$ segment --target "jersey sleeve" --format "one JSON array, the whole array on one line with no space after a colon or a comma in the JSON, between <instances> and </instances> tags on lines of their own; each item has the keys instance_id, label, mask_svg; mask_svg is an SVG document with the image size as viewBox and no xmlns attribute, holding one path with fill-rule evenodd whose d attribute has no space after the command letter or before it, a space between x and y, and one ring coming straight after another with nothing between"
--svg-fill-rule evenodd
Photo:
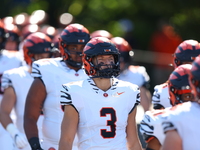
<instances>
[{"instance_id":1,"label":"jersey sleeve","mask_svg":"<svg viewBox=\"0 0 200 150\"><path fill-rule=\"evenodd\" d=\"M153 138L157 138L161 144L163 144L165 136L163 132L162 124L161 115L166 113L166 111L164 110L156 110L152 111L147 111L144 116L140 124L140 126L139 130L146 142L146 143L150 142Z\"/></svg>"},{"instance_id":2,"label":"jersey sleeve","mask_svg":"<svg viewBox=\"0 0 200 150\"><path fill-rule=\"evenodd\" d=\"M42 78L41 70L39 69L41 69L40 62L41 61L34 61L32 64L32 69L31 76L35 78L38 78L36 77L41 78Z\"/></svg>"},{"instance_id":3,"label":"jersey sleeve","mask_svg":"<svg viewBox=\"0 0 200 150\"><path fill-rule=\"evenodd\" d=\"M162 126L164 133L165 133L170 130L176 130L179 123L179 119L181 120L182 117L184 117L184 113L186 110L186 113L189 109L189 105L187 104L189 104L187 101L186 103L182 103L178 105L172 107L167 115L165 114L166 115L162 115Z\"/></svg>"},{"instance_id":4,"label":"jersey sleeve","mask_svg":"<svg viewBox=\"0 0 200 150\"><path fill-rule=\"evenodd\" d=\"M60 89L61 94L60 98L60 102L62 106L68 105L72 105L72 101L71 96L69 92L69 86L67 84L63 84L61 90Z\"/></svg>"},{"instance_id":5,"label":"jersey sleeve","mask_svg":"<svg viewBox=\"0 0 200 150\"><path fill-rule=\"evenodd\" d=\"M140 97L141 99L140 94L140 90L138 86L137 85L133 85L132 88L133 91L134 89L134 92L131 92L135 94L131 97L135 98L135 103L133 104L132 105L133 101L131 98L130 105L131 106L133 106L130 112L129 113L129 114L134 110L136 106L140 104Z\"/></svg>"},{"instance_id":6,"label":"jersey sleeve","mask_svg":"<svg viewBox=\"0 0 200 150\"><path fill-rule=\"evenodd\" d=\"M4 72L1 79L1 90L3 91L7 88L11 86L12 88L13 86L12 81L10 76L11 74L11 70L8 70Z\"/></svg>"},{"instance_id":7,"label":"jersey sleeve","mask_svg":"<svg viewBox=\"0 0 200 150\"><path fill-rule=\"evenodd\" d=\"M78 94L76 94L76 88L73 88L77 86L70 86L74 83L73 82L69 82L71 83L63 84L60 91L60 103L63 110L64 112L64 106L69 105L70 105L78 112L79 109L78 109L80 105L80 101L77 101L77 99L81 99L80 98ZM75 90L75 92L72 91Z\"/></svg>"},{"instance_id":8,"label":"jersey sleeve","mask_svg":"<svg viewBox=\"0 0 200 150\"><path fill-rule=\"evenodd\" d=\"M154 87L154 90L152 98L152 102L154 109L158 109L170 107L173 106L170 103L168 88L168 87L167 83L163 83L165 84L157 85Z\"/></svg>"}]
</instances>

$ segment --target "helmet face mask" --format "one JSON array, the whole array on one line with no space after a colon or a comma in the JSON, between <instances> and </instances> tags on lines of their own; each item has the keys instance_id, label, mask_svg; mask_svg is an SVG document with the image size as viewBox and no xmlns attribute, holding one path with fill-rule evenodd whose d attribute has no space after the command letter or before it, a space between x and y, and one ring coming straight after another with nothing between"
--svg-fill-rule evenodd
<instances>
[{"instance_id":1,"label":"helmet face mask","mask_svg":"<svg viewBox=\"0 0 200 150\"><path fill-rule=\"evenodd\" d=\"M73 67L80 68L82 67L82 53L84 46L83 44L70 44L68 45L63 42L61 42L61 44L65 53L64 56L66 56L65 58L67 57L66 61L69 65Z\"/></svg>"},{"instance_id":2,"label":"helmet face mask","mask_svg":"<svg viewBox=\"0 0 200 150\"><path fill-rule=\"evenodd\" d=\"M179 89L175 87L173 87L173 86L169 81L169 87L170 101L172 106L173 104L173 106L178 104L181 103L188 101L192 101L193 99L193 93L192 95L191 90L190 86L186 85L188 86L184 86L180 88L182 89Z\"/></svg>"},{"instance_id":3,"label":"helmet face mask","mask_svg":"<svg viewBox=\"0 0 200 150\"><path fill-rule=\"evenodd\" d=\"M120 71L120 67L119 58L120 54L118 50L111 41L104 37L98 37L91 39L86 45L83 52L83 58L82 56L85 72L92 78L107 78L116 77L118 76ZM97 61L99 56L106 56L112 58L109 64ZM108 56L111 55L112 55L112 57Z\"/></svg>"},{"instance_id":4,"label":"helmet face mask","mask_svg":"<svg viewBox=\"0 0 200 150\"><path fill-rule=\"evenodd\" d=\"M97 56L96 56L92 58L93 66L96 71L96 75L91 78L99 78L103 77L104 78L111 78L113 76L118 76L118 74L115 74L116 63L115 60L117 59L113 58L116 56L112 55L102 55L104 56L99 55ZM103 56L108 57L109 64L107 63L105 63L102 61L101 60ZM100 61L99 62L98 57L100 57Z\"/></svg>"}]
</instances>

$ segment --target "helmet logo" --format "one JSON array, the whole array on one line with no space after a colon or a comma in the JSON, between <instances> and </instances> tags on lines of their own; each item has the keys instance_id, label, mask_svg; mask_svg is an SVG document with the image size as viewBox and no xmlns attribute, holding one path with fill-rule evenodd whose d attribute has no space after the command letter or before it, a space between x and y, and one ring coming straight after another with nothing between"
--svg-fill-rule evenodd
<instances>
[{"instance_id":1,"label":"helmet logo","mask_svg":"<svg viewBox=\"0 0 200 150\"><path fill-rule=\"evenodd\" d=\"M111 52L111 49L104 49L105 52Z\"/></svg>"},{"instance_id":2,"label":"helmet logo","mask_svg":"<svg viewBox=\"0 0 200 150\"><path fill-rule=\"evenodd\" d=\"M83 39L78 39L78 42L83 43L86 41Z\"/></svg>"}]
</instances>

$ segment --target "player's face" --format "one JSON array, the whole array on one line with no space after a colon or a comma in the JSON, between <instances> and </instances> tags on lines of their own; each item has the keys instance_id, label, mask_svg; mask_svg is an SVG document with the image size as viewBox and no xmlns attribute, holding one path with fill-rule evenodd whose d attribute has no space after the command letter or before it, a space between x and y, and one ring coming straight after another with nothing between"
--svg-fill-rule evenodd
<instances>
[{"instance_id":1,"label":"player's face","mask_svg":"<svg viewBox=\"0 0 200 150\"><path fill-rule=\"evenodd\" d=\"M7 41L5 45L5 49L8 50L17 50L17 42L13 41Z\"/></svg>"},{"instance_id":2,"label":"player's face","mask_svg":"<svg viewBox=\"0 0 200 150\"><path fill-rule=\"evenodd\" d=\"M185 102L189 101L193 101L194 99L194 97L192 93L186 93L181 95L181 100L183 100Z\"/></svg>"},{"instance_id":3,"label":"player's face","mask_svg":"<svg viewBox=\"0 0 200 150\"><path fill-rule=\"evenodd\" d=\"M37 60L45 58L49 58L50 57L50 53L43 53L39 54L34 54L34 59Z\"/></svg>"},{"instance_id":4,"label":"player's face","mask_svg":"<svg viewBox=\"0 0 200 150\"><path fill-rule=\"evenodd\" d=\"M69 51L70 55L70 56L73 61L80 62L82 61L82 59L81 55L83 51L83 49L85 45L81 44L71 44L67 46L67 50Z\"/></svg>"},{"instance_id":5,"label":"player's face","mask_svg":"<svg viewBox=\"0 0 200 150\"><path fill-rule=\"evenodd\" d=\"M114 59L113 55L100 55L96 56L93 60L93 63L96 65L101 65L100 69L103 70L101 69L111 68L114 63Z\"/></svg>"}]
</instances>

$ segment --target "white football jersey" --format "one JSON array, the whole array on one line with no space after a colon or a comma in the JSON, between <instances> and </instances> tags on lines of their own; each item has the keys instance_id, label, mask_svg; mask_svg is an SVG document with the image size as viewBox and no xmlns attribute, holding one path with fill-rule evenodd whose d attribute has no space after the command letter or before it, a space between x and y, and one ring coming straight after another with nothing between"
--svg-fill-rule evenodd
<instances>
[{"instance_id":1,"label":"white football jersey","mask_svg":"<svg viewBox=\"0 0 200 150\"><path fill-rule=\"evenodd\" d=\"M164 84L156 85L154 88L154 90L152 98L152 105L153 103L155 109L155 107L159 107L160 105L164 107L164 108L171 107L173 106L170 104L169 93L168 88L168 84L166 83L162 83Z\"/></svg>"},{"instance_id":2,"label":"white football jersey","mask_svg":"<svg viewBox=\"0 0 200 150\"><path fill-rule=\"evenodd\" d=\"M165 116L163 116L163 128L164 132L176 129L182 140L182 144L183 150L198 150L200 146L200 141L199 143L200 135L200 131L198 126L200 123L199 115L200 113L200 106L198 103L194 102L187 102L174 106L169 115Z\"/></svg>"},{"instance_id":3,"label":"white football jersey","mask_svg":"<svg viewBox=\"0 0 200 150\"><path fill-rule=\"evenodd\" d=\"M2 79L2 87L1 85L2 91L9 87L9 86L13 87L16 95L16 101L14 109L16 116L16 120L15 118L14 122L19 130L20 132L25 134L23 125L24 123L24 110L26 98L27 95L30 87L33 81L33 77L31 75L28 71L29 67L24 65L24 66L5 71L3 74ZM43 138L41 133L42 129L43 116L41 115L37 123L38 127L40 140L42 141L42 137ZM29 145L22 149L25 150L29 150L31 149ZM28 144L28 141L27 142Z\"/></svg>"},{"instance_id":4,"label":"white football jersey","mask_svg":"<svg viewBox=\"0 0 200 150\"><path fill-rule=\"evenodd\" d=\"M60 100L60 90L62 86L62 84L74 81L82 80L89 77L85 74L83 68L76 72L74 69L70 69L62 59L63 58L50 58L48 59L43 59L33 62L32 67L32 76L41 78L45 86L47 94L43 107L44 118L43 125L43 129L44 143L43 141L44 145L46 141L48 141L55 144L54 146L58 147L58 145L60 137L60 132L62 119L64 114L63 110L61 109Z\"/></svg>"},{"instance_id":5,"label":"white football jersey","mask_svg":"<svg viewBox=\"0 0 200 150\"><path fill-rule=\"evenodd\" d=\"M22 66L23 58L21 55L18 51L14 51L2 50L0 53L0 79L4 71L14 68L16 68ZM1 96L2 92L0 88L0 101L2 98L2 94ZM0 81L0 85L1 87L1 83Z\"/></svg>"},{"instance_id":6,"label":"white football jersey","mask_svg":"<svg viewBox=\"0 0 200 150\"><path fill-rule=\"evenodd\" d=\"M22 65L23 59L22 55L17 51L1 50L0 53L0 86L1 88L1 78L4 71L14 68L20 67ZM0 141L1 149L4 150L10 150L12 146L13 141L8 132L4 129L2 125L0 123ZM1 103L2 97L3 92L0 87L0 101ZM13 120L15 117L15 115L12 110L12 116Z\"/></svg>"},{"instance_id":7,"label":"white football jersey","mask_svg":"<svg viewBox=\"0 0 200 150\"><path fill-rule=\"evenodd\" d=\"M161 145L163 145L165 137L162 126L162 122L163 120L161 119L163 114L167 115L168 112L171 107L169 107L164 109L158 110L146 111L144 116L140 124L139 132L140 130L140 132L143 136L146 143L150 142L153 138L154 137L156 137L159 141Z\"/></svg>"},{"instance_id":8,"label":"white football jersey","mask_svg":"<svg viewBox=\"0 0 200 150\"><path fill-rule=\"evenodd\" d=\"M16 95L16 101L14 111L15 109L16 117L17 117L16 121L16 125L20 132L24 133L23 123L24 111L25 103L27 94L31 85L33 81L33 77L31 77L31 75L28 71L29 67L27 66L23 66L21 67L12 69L4 72L2 78L2 87L1 85L2 91L10 86L13 87L14 90Z\"/></svg>"},{"instance_id":9,"label":"white football jersey","mask_svg":"<svg viewBox=\"0 0 200 150\"><path fill-rule=\"evenodd\" d=\"M139 86L140 87L144 85L149 82L150 79L146 71L145 67L141 66L135 66L131 65L127 68L129 69L127 69L121 73L120 74L118 78L119 79L121 80L130 82Z\"/></svg>"},{"instance_id":10,"label":"white football jersey","mask_svg":"<svg viewBox=\"0 0 200 150\"><path fill-rule=\"evenodd\" d=\"M92 79L88 79L81 81L73 82L63 85L61 91L61 98L60 100L62 105L73 105L79 114L79 122L77 134L78 135L79 143L78 141L79 150L84 150L88 149L97 150L107 149L112 150L126 150L126 129L128 116L133 110L137 105L140 101L140 92L138 86L130 83L113 78L113 84L110 89L105 92L98 88L95 84Z\"/></svg>"}]
</instances>

